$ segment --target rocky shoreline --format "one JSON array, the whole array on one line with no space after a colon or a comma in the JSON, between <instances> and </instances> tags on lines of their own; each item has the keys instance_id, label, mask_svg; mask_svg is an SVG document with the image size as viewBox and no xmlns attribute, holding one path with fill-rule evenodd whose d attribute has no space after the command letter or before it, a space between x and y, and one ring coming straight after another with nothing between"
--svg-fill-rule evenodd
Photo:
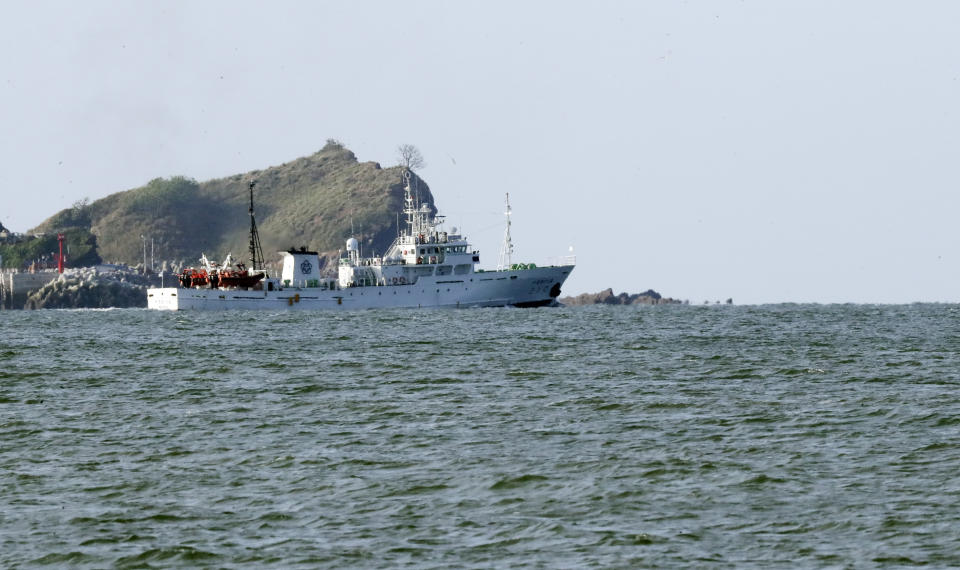
<instances>
[{"instance_id":1,"label":"rocky shoreline","mask_svg":"<svg viewBox=\"0 0 960 570\"><path fill-rule=\"evenodd\" d=\"M612 287L598 293L586 293L576 296L563 297L558 300L559 304L566 306L579 306L600 304L617 305L655 305L678 304L689 304L689 302L671 298L664 297L652 289L636 294L629 294L625 292L618 294L613 293Z\"/></svg>"},{"instance_id":2,"label":"rocky shoreline","mask_svg":"<svg viewBox=\"0 0 960 570\"><path fill-rule=\"evenodd\" d=\"M83 268L61 276L33 292L29 295L23 308L28 310L50 308L145 308L147 304L146 289L151 286L159 286L159 278L155 276L145 276L135 271L119 270L101 273L92 268Z\"/></svg>"},{"instance_id":3,"label":"rocky shoreline","mask_svg":"<svg viewBox=\"0 0 960 570\"><path fill-rule=\"evenodd\" d=\"M27 310L49 308L143 308L147 306L146 291L149 286L160 286L160 279L156 275L146 276L134 269L99 272L93 268L83 268L63 275L31 293L22 308ZM617 294L611 288L595 293L588 293L560 298L558 302L561 306L612 305L666 305L689 304L689 301L665 297L652 289L639 293L632 294L624 292ZM168 279L174 280L174 276L168 274Z\"/></svg>"}]
</instances>

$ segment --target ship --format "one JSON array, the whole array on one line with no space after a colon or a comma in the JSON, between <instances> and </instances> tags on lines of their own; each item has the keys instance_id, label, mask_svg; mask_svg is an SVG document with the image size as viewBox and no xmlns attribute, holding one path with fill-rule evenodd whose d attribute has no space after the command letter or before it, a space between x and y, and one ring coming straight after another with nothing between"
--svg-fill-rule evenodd
<instances>
[{"instance_id":1,"label":"ship","mask_svg":"<svg viewBox=\"0 0 960 570\"><path fill-rule=\"evenodd\" d=\"M303 247L282 251L282 268L278 276L271 276L264 263L254 212L254 182L250 182L250 264L234 261L230 254L222 263L212 262L203 254L200 266L187 268L177 275L177 286L147 289L147 308L158 310L213 310L246 309L283 311L288 310L332 310L406 308L533 307L556 305L563 284L575 266L575 258L571 255L560 258L552 265L538 266L533 263L513 263L509 195L506 196L506 226L497 269L479 269L480 255L457 229L445 230L443 216L435 214L429 204L419 203L412 188L410 172L405 171L403 213L405 225L383 255L364 257L357 238L350 237L338 257L336 277L321 276L319 269L323 264L319 253Z\"/></svg>"}]
</instances>

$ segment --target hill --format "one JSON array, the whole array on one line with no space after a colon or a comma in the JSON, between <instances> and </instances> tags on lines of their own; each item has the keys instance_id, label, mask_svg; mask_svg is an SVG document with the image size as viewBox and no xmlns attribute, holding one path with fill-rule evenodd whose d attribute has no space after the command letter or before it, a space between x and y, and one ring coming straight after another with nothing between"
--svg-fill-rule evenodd
<instances>
[{"instance_id":1,"label":"hill","mask_svg":"<svg viewBox=\"0 0 960 570\"><path fill-rule=\"evenodd\" d=\"M155 259L194 265L202 252L213 258L223 258L229 252L242 259L248 259L248 183L256 179L255 198L256 217L266 261L271 262L277 258L274 252L304 245L334 257L354 229L366 252L383 252L397 234L397 214L402 208L403 194L402 167L383 168L376 162L359 162L354 154L335 141L329 141L320 151L278 166L203 182L180 176L154 179L142 187L116 193L91 203L79 203L52 216L29 233L50 233L67 229L82 230L95 237L96 251L103 260L134 265L143 260L141 234L155 243ZM433 204L433 197L426 183L415 176L414 182L422 201Z\"/></svg>"}]
</instances>

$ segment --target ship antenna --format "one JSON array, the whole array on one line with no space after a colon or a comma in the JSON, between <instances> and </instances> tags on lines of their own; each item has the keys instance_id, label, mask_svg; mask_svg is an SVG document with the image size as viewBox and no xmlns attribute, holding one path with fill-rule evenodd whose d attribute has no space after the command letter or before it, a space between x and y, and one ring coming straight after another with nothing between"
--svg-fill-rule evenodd
<instances>
[{"instance_id":1,"label":"ship antenna","mask_svg":"<svg viewBox=\"0 0 960 570\"><path fill-rule=\"evenodd\" d=\"M253 191L256 184L256 180L249 182L249 191L250 199L249 210L251 227L250 225L249 249L251 260L251 270L263 270L263 254L254 215L254 208Z\"/></svg>"},{"instance_id":2,"label":"ship antenna","mask_svg":"<svg viewBox=\"0 0 960 570\"><path fill-rule=\"evenodd\" d=\"M511 209L509 201L509 192L506 195L506 208L505 212L506 220L506 225L503 243L501 247L498 265L498 271L508 270L511 266L511 258L513 251L513 246L510 233L511 223Z\"/></svg>"}]
</instances>

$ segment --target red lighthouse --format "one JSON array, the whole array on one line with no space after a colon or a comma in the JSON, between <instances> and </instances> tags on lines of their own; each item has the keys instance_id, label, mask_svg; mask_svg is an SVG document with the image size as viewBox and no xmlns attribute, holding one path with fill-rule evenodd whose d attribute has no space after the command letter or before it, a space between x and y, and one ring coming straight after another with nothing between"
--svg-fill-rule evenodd
<instances>
[{"instance_id":1,"label":"red lighthouse","mask_svg":"<svg viewBox=\"0 0 960 570\"><path fill-rule=\"evenodd\" d=\"M64 254L63 250L64 234L59 232L57 237L59 246L59 252L57 266L59 274L62 274L64 270Z\"/></svg>"}]
</instances>

